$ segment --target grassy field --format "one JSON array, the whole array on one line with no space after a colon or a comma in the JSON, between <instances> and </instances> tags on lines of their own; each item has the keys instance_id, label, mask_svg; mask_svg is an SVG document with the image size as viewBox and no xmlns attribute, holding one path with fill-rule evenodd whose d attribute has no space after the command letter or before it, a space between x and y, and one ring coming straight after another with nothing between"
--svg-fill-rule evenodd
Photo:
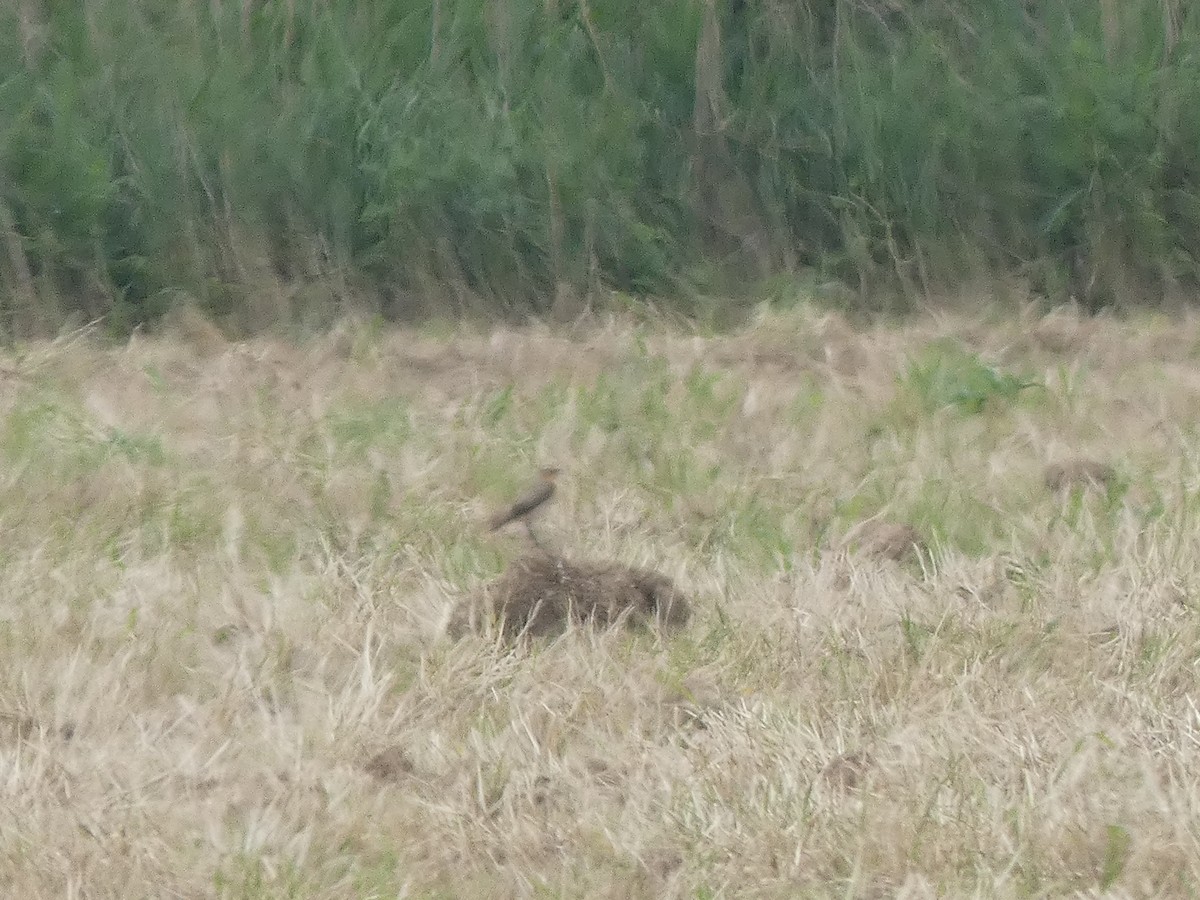
<instances>
[{"instance_id":1,"label":"grassy field","mask_svg":"<svg viewBox=\"0 0 1200 900\"><path fill-rule=\"evenodd\" d=\"M311 342L227 344L199 322L112 348L84 333L7 353L0 363L0 881L18 897L580 897L1189 896L1200 892L1200 714L1193 700L1200 647L1200 318L1080 319L1069 313L932 318L861 330L835 315L803 310L763 316L740 333L712 338L657 324L613 321L571 331L405 332L352 323ZM488 535L481 523L545 462L565 467L563 485L542 523L541 537L571 559L613 559L662 571L693 601L693 618L679 633L580 628L513 648L486 635L446 636L451 610L527 551L520 530ZM913 526L927 549L879 549L879 522ZM1090 481L1069 465L1047 486L1047 466L1093 460Z\"/></svg>"}]
</instances>

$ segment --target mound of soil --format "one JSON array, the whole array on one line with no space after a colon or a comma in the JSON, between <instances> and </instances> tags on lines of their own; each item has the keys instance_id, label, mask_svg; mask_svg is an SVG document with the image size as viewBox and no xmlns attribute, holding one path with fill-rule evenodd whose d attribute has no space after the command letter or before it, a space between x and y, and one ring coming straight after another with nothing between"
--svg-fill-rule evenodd
<instances>
[{"instance_id":1,"label":"mound of soil","mask_svg":"<svg viewBox=\"0 0 1200 900\"><path fill-rule=\"evenodd\" d=\"M880 559L890 559L898 562L909 561L919 561L922 556L928 554L928 547L917 529L908 524L881 520L867 520L858 524L848 532L841 544L843 549L852 550L869 557Z\"/></svg>"},{"instance_id":2,"label":"mound of soil","mask_svg":"<svg viewBox=\"0 0 1200 900\"><path fill-rule=\"evenodd\" d=\"M1106 489L1116 480L1116 470L1110 465L1093 459L1077 458L1050 464L1045 470L1044 479L1048 489L1057 492L1064 492L1076 487Z\"/></svg>"},{"instance_id":3,"label":"mound of soil","mask_svg":"<svg viewBox=\"0 0 1200 900\"><path fill-rule=\"evenodd\" d=\"M403 749L397 746L391 746L375 754L363 764L364 771L382 781L398 781L413 773L415 768L413 763Z\"/></svg>"},{"instance_id":4,"label":"mound of soil","mask_svg":"<svg viewBox=\"0 0 1200 900\"><path fill-rule=\"evenodd\" d=\"M671 579L659 573L610 562L574 562L558 556L537 553L521 557L476 597L466 599L454 612L448 630L454 639L468 632L498 627L505 637L550 635L564 630L569 622L607 626L620 622L628 626L649 626L668 631L684 626L690 617L690 602L678 591Z\"/></svg>"},{"instance_id":5,"label":"mound of soil","mask_svg":"<svg viewBox=\"0 0 1200 900\"><path fill-rule=\"evenodd\" d=\"M859 786L872 765L873 761L871 754L864 751L855 751L842 754L832 760L822 771L822 777L831 785L838 789L849 790Z\"/></svg>"}]
</instances>

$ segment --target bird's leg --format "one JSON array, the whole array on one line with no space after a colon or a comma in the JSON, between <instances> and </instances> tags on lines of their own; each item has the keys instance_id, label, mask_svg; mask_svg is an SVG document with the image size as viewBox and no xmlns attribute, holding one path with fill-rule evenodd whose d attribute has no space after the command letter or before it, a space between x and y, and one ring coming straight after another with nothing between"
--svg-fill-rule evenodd
<instances>
[{"instance_id":1,"label":"bird's leg","mask_svg":"<svg viewBox=\"0 0 1200 900\"><path fill-rule=\"evenodd\" d=\"M534 546L547 555L550 555L549 552L538 539L529 518L525 518L524 523L529 537Z\"/></svg>"}]
</instances>

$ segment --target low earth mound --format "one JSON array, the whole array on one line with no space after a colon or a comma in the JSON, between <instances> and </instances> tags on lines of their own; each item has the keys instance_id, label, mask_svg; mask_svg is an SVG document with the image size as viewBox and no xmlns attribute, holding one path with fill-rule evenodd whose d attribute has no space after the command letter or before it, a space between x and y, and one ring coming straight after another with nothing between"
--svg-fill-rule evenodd
<instances>
[{"instance_id":1,"label":"low earth mound","mask_svg":"<svg viewBox=\"0 0 1200 900\"><path fill-rule=\"evenodd\" d=\"M656 572L609 562L575 562L556 555L531 554L517 560L502 575L476 595L465 600L454 612L448 630L455 639L468 632L499 628L505 637L515 637L523 633L538 636L562 632L571 621L578 624L648 626L668 631L685 625L690 616L690 603L668 577Z\"/></svg>"},{"instance_id":2,"label":"low earth mound","mask_svg":"<svg viewBox=\"0 0 1200 900\"><path fill-rule=\"evenodd\" d=\"M1044 479L1048 489L1057 492L1065 492L1077 487L1106 490L1116 481L1117 473L1113 466L1097 460L1082 458L1076 458L1050 464L1045 468Z\"/></svg>"},{"instance_id":3,"label":"low earth mound","mask_svg":"<svg viewBox=\"0 0 1200 900\"><path fill-rule=\"evenodd\" d=\"M922 556L928 556L928 547L918 530L910 524L880 520L867 520L854 526L841 541L841 547L875 559L889 559L899 562L919 562Z\"/></svg>"}]
</instances>

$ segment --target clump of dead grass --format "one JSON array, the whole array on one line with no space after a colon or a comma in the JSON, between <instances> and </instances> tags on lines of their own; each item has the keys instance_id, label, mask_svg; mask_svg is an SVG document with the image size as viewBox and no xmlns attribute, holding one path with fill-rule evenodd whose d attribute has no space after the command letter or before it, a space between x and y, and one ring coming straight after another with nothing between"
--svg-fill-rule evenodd
<instances>
[{"instance_id":1,"label":"clump of dead grass","mask_svg":"<svg viewBox=\"0 0 1200 900\"><path fill-rule=\"evenodd\" d=\"M612 561L572 561L558 555L538 552L525 555L514 561L498 579L457 606L448 625L448 633L455 639L472 630L498 629L508 639L519 635L542 636L559 633L572 624L606 627L619 623L631 628L649 626L668 632L685 626L691 614L691 603L667 576L647 569L628 566Z\"/></svg>"},{"instance_id":2,"label":"clump of dead grass","mask_svg":"<svg viewBox=\"0 0 1200 900\"><path fill-rule=\"evenodd\" d=\"M1044 471L1044 482L1051 491L1062 492L1077 487L1105 490L1115 482L1117 475L1116 469L1111 465L1098 460L1083 458L1074 458L1049 464Z\"/></svg>"},{"instance_id":3,"label":"clump of dead grass","mask_svg":"<svg viewBox=\"0 0 1200 900\"><path fill-rule=\"evenodd\" d=\"M415 768L414 763L402 747L393 745L385 748L373 754L363 762L363 769L369 774L382 781L397 781L413 773Z\"/></svg>"},{"instance_id":4,"label":"clump of dead grass","mask_svg":"<svg viewBox=\"0 0 1200 900\"><path fill-rule=\"evenodd\" d=\"M871 558L918 562L929 553L928 546L918 530L912 524L876 519L870 519L858 523L847 532L840 544L841 548Z\"/></svg>"}]
</instances>

